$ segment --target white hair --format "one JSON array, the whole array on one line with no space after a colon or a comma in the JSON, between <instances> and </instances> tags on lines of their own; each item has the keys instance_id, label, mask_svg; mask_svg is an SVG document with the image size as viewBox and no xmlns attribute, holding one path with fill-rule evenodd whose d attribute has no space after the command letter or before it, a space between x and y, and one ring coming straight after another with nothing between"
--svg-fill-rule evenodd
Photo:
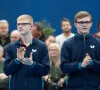
<instances>
[{"instance_id":1,"label":"white hair","mask_svg":"<svg viewBox=\"0 0 100 90\"><path fill-rule=\"evenodd\" d=\"M0 23L7 23L9 25L7 20L3 19L1 21L0 19Z\"/></svg>"}]
</instances>

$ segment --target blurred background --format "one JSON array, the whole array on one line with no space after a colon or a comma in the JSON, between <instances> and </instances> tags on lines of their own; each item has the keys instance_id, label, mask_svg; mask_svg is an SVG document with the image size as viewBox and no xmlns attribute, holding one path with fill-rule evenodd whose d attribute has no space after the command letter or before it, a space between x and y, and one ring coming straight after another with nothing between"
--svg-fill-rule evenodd
<instances>
[{"instance_id":1,"label":"blurred background","mask_svg":"<svg viewBox=\"0 0 100 90\"><path fill-rule=\"evenodd\" d=\"M100 19L100 0L0 0L0 19L7 19L9 23L10 27L8 28L10 28L10 32L14 29L16 29L16 19L19 15L24 14L29 14L33 16L34 20L34 22L37 21L45 21L45 22L50 24L52 28L56 30L54 34L57 35L61 33L62 31L60 27L60 22L63 17L69 18L71 20L73 28L72 27L72 32L76 33L76 28L74 26L74 16L78 11L85 10L89 12L92 15L93 19L93 25L91 30L91 34L92 34L97 31L97 24Z\"/></svg>"}]
</instances>

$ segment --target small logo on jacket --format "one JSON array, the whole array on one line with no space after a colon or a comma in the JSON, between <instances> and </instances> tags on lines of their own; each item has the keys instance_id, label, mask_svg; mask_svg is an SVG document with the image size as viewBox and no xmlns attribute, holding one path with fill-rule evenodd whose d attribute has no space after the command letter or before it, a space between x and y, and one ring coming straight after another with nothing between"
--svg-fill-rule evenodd
<instances>
[{"instance_id":1,"label":"small logo on jacket","mask_svg":"<svg viewBox=\"0 0 100 90\"><path fill-rule=\"evenodd\" d=\"M37 50L36 49L32 49L32 53L37 52Z\"/></svg>"},{"instance_id":2,"label":"small logo on jacket","mask_svg":"<svg viewBox=\"0 0 100 90\"><path fill-rule=\"evenodd\" d=\"M95 48L95 45L90 45L90 48Z\"/></svg>"}]
</instances>

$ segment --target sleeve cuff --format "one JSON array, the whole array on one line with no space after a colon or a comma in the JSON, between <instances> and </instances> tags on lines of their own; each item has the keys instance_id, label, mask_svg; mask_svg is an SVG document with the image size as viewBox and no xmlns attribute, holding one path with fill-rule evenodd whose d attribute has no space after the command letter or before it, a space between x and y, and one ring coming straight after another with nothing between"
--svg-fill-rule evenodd
<instances>
[{"instance_id":1,"label":"sleeve cuff","mask_svg":"<svg viewBox=\"0 0 100 90\"><path fill-rule=\"evenodd\" d=\"M90 68L93 64L93 60L91 60L91 62L89 66Z\"/></svg>"},{"instance_id":2,"label":"sleeve cuff","mask_svg":"<svg viewBox=\"0 0 100 90\"><path fill-rule=\"evenodd\" d=\"M81 70L81 63L82 65L81 61L78 65L79 70Z\"/></svg>"},{"instance_id":3,"label":"sleeve cuff","mask_svg":"<svg viewBox=\"0 0 100 90\"><path fill-rule=\"evenodd\" d=\"M20 60L19 62L17 59L16 57L15 62L16 64L20 64Z\"/></svg>"},{"instance_id":4,"label":"sleeve cuff","mask_svg":"<svg viewBox=\"0 0 100 90\"><path fill-rule=\"evenodd\" d=\"M35 68L34 67L36 63L35 61L34 61L31 67L31 68Z\"/></svg>"}]
</instances>

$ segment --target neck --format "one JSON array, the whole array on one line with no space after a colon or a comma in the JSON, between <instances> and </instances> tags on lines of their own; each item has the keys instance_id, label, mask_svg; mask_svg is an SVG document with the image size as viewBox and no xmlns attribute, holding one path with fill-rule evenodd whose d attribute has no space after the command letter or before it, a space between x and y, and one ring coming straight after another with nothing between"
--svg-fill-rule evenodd
<instances>
[{"instance_id":1,"label":"neck","mask_svg":"<svg viewBox=\"0 0 100 90\"><path fill-rule=\"evenodd\" d=\"M0 63L2 61L2 57L0 57Z\"/></svg>"},{"instance_id":2,"label":"neck","mask_svg":"<svg viewBox=\"0 0 100 90\"><path fill-rule=\"evenodd\" d=\"M5 35L0 35L1 40L2 39L5 39L8 35L9 34Z\"/></svg>"},{"instance_id":3,"label":"neck","mask_svg":"<svg viewBox=\"0 0 100 90\"><path fill-rule=\"evenodd\" d=\"M67 37L70 36L71 32L69 31L67 32L65 32L64 35L65 36Z\"/></svg>"},{"instance_id":4,"label":"neck","mask_svg":"<svg viewBox=\"0 0 100 90\"><path fill-rule=\"evenodd\" d=\"M51 57L52 62L56 63L56 62L58 59L58 57L54 56L55 57Z\"/></svg>"},{"instance_id":5,"label":"neck","mask_svg":"<svg viewBox=\"0 0 100 90\"><path fill-rule=\"evenodd\" d=\"M23 41L24 45L29 46L32 40L32 35L28 34L26 35L21 37Z\"/></svg>"}]
</instances>

